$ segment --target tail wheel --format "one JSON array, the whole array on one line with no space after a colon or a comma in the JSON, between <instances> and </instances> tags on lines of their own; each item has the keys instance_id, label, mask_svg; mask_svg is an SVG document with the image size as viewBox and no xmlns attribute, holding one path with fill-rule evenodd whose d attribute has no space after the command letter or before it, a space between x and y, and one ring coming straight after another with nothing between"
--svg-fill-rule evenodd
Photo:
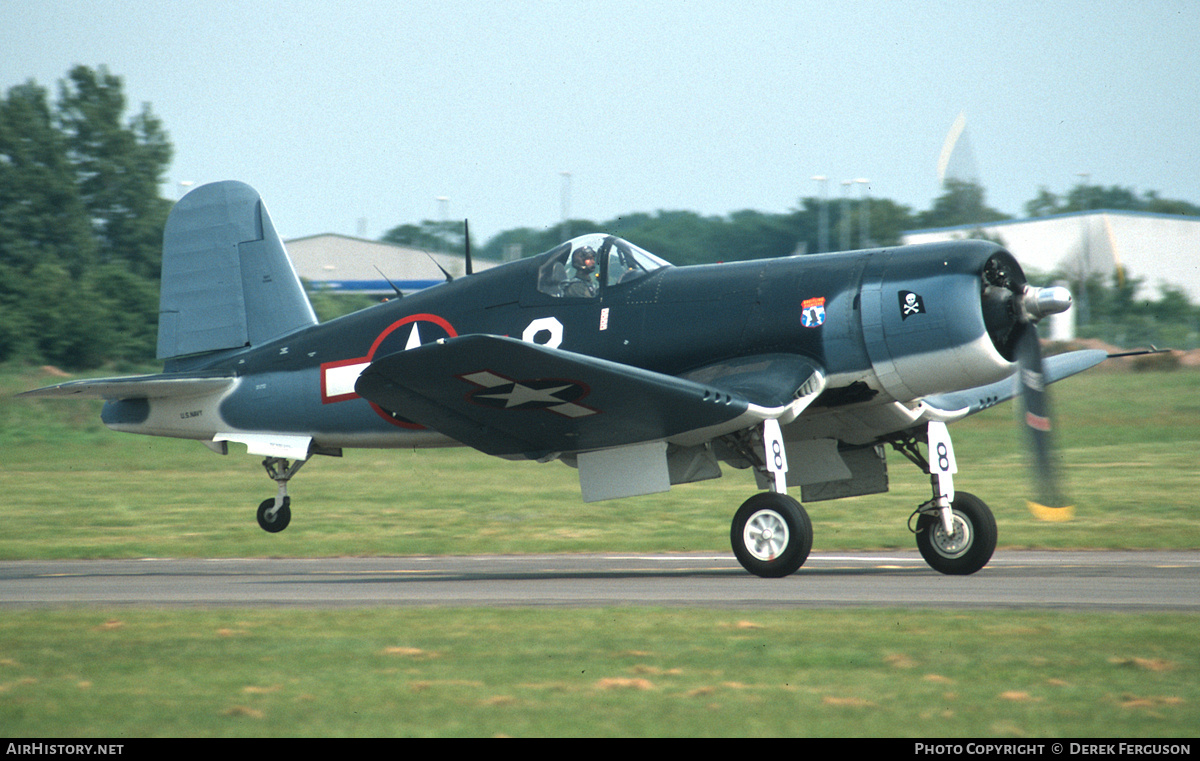
<instances>
[{"instance_id":1,"label":"tail wheel","mask_svg":"<svg viewBox=\"0 0 1200 761\"><path fill-rule=\"evenodd\" d=\"M284 530L290 522L290 497L284 497L281 505L278 510L273 510L276 500L272 498L263 501L257 509L257 521L262 529L271 533L277 533Z\"/></svg>"},{"instance_id":2,"label":"tail wheel","mask_svg":"<svg viewBox=\"0 0 1200 761\"><path fill-rule=\"evenodd\" d=\"M980 570L989 562L995 549L998 534L993 514L984 502L970 493L958 492L951 506L953 517L953 532L947 533L939 512L921 514L916 525L916 539L919 551L930 567L941 573L951 575L968 575Z\"/></svg>"},{"instance_id":3,"label":"tail wheel","mask_svg":"<svg viewBox=\"0 0 1200 761\"><path fill-rule=\"evenodd\" d=\"M806 510L793 498L784 494L766 492L755 495L742 504L735 515L731 528L731 543L735 555L743 567L751 573L764 578L780 578L792 574L802 566L810 553L812 542L812 526Z\"/></svg>"}]
</instances>

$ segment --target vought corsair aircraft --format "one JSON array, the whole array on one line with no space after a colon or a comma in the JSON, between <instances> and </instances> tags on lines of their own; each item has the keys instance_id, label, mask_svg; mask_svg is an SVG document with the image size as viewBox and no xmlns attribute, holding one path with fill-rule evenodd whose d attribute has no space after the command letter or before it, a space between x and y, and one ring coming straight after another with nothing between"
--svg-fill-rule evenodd
<instances>
[{"instance_id":1,"label":"vought corsair aircraft","mask_svg":"<svg viewBox=\"0 0 1200 761\"><path fill-rule=\"evenodd\" d=\"M28 392L30 396L104 398L103 423L116 431L194 439L223 455L231 442L258 456L279 489L258 507L257 520L269 532L281 531L290 521L289 482L309 458L353 447L392 448L467 446L506 459L559 460L577 469L584 502L663 492L675 484L718 478L724 465L753 473L759 490L737 509L730 528L733 551L747 571L763 577L784 577L802 566L812 545L811 523L794 490L808 503L887 491L886 450L890 446L931 475L931 498L914 511L917 546L930 567L947 574L971 574L989 562L998 538L993 514L979 498L953 488L957 467L946 425L1020 394L1038 468L1036 510L1052 517L1066 515L1051 460L1045 386L1104 361L1104 351L1078 351L1043 360L1035 324L1072 303L1066 289L1031 287L1014 257L996 244L972 240L677 268L619 237L590 233L542 254L475 273L320 324L257 191L239 182L220 182L195 189L176 204L165 227L157 355L166 363L162 374L76 381Z\"/></svg>"}]
</instances>

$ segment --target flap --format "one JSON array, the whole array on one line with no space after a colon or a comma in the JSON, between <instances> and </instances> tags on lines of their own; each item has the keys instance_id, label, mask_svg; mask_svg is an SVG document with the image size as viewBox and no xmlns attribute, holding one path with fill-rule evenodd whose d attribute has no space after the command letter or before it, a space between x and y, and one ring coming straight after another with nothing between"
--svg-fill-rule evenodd
<instances>
[{"instance_id":1,"label":"flap","mask_svg":"<svg viewBox=\"0 0 1200 761\"><path fill-rule=\"evenodd\" d=\"M223 432L215 434L212 443L231 442L247 445L247 454L298 460L305 460L310 456L312 445L312 438L308 436L291 435L272 433Z\"/></svg>"},{"instance_id":2,"label":"flap","mask_svg":"<svg viewBox=\"0 0 1200 761\"><path fill-rule=\"evenodd\" d=\"M752 405L744 396L710 385L501 336L466 335L392 354L376 360L364 370L354 387L357 393L375 404L489 454L538 458L552 453L585 451L665 439L699 429L722 430L723 426L742 419ZM760 415L744 424L751 425L764 416Z\"/></svg>"}]
</instances>

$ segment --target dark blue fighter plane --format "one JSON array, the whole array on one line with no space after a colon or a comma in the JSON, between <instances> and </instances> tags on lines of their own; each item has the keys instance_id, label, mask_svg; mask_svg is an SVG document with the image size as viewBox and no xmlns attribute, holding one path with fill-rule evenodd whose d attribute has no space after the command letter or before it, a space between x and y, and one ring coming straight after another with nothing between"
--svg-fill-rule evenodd
<instances>
[{"instance_id":1,"label":"dark blue fighter plane","mask_svg":"<svg viewBox=\"0 0 1200 761\"><path fill-rule=\"evenodd\" d=\"M561 460L577 469L585 502L666 491L674 484L718 478L722 464L754 473L759 491L736 511L731 530L732 549L746 570L763 577L784 577L801 567L813 543L810 520L791 488L809 502L887 491L886 449L898 451L931 475L932 495L914 511L917 546L930 566L946 574L971 574L988 563L998 538L994 518L983 501L952 486L956 463L946 424L1021 394L1038 466L1038 510L1051 517L1065 516L1050 457L1045 385L1093 366L1107 355L1093 350L1042 359L1035 323L1071 306L1064 288L1032 288L1012 255L994 243L969 241L677 268L617 236L594 234L573 239L546 253L472 274L320 325L258 193L244 183L220 182L195 189L174 206L164 233L158 357L166 361L163 374L70 382L29 392L32 396L104 398L103 423L117 431L195 439L223 455L232 441L258 456L279 490L258 507L258 521L266 531L281 531L290 521L289 481L313 455L340 455L343 448L472 447L503 459Z\"/></svg>"}]
</instances>

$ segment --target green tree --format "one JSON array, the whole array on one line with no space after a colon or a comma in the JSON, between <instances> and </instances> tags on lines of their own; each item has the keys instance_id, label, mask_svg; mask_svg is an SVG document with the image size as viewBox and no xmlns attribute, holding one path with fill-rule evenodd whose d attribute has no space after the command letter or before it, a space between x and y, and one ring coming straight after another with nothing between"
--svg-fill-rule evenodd
<instances>
[{"instance_id":1,"label":"green tree","mask_svg":"<svg viewBox=\"0 0 1200 761\"><path fill-rule=\"evenodd\" d=\"M914 220L919 227L926 228L948 227L977 224L1006 220L1009 216L986 205L984 188L977 183L952 179L947 179L944 184L945 192L934 201L931 209L917 214Z\"/></svg>"},{"instance_id":2,"label":"green tree","mask_svg":"<svg viewBox=\"0 0 1200 761\"><path fill-rule=\"evenodd\" d=\"M481 258L496 260L505 260L515 251L517 258L532 256L551 249L561 243L560 225L545 229L538 229L523 227L504 231L492 237L483 247L480 253ZM571 228L577 235L596 231L594 223L571 220Z\"/></svg>"},{"instance_id":3,"label":"green tree","mask_svg":"<svg viewBox=\"0 0 1200 761\"><path fill-rule=\"evenodd\" d=\"M1040 187L1038 196L1025 204L1025 208L1026 212L1029 217L1043 217L1055 214L1060 213L1063 202L1061 198L1044 187Z\"/></svg>"},{"instance_id":4,"label":"green tree","mask_svg":"<svg viewBox=\"0 0 1200 761\"><path fill-rule=\"evenodd\" d=\"M711 221L692 211L668 210L659 210L654 215L642 214L625 215L601 224L601 230L618 234L645 249L675 264L681 265L711 262L728 258L734 252L720 252L712 248Z\"/></svg>"},{"instance_id":5,"label":"green tree","mask_svg":"<svg viewBox=\"0 0 1200 761\"><path fill-rule=\"evenodd\" d=\"M1156 191L1147 191L1144 195L1143 203L1145 211L1155 213L1194 216L1200 216L1200 206L1186 201L1161 198Z\"/></svg>"},{"instance_id":6,"label":"green tree","mask_svg":"<svg viewBox=\"0 0 1200 761\"><path fill-rule=\"evenodd\" d=\"M83 276L94 263L96 248L67 156L66 141L58 129L44 89L30 82L10 89L0 105L0 359L21 358L40 360L55 353L46 349L59 343L57 337L71 330L61 310L47 314L46 289L56 285L69 285L54 303L61 305L72 290L69 286Z\"/></svg>"},{"instance_id":7,"label":"green tree","mask_svg":"<svg viewBox=\"0 0 1200 761\"><path fill-rule=\"evenodd\" d=\"M915 219L910 208L889 199L879 198L868 198L870 241L866 242L872 246L900 245L902 233L914 227Z\"/></svg>"},{"instance_id":8,"label":"green tree","mask_svg":"<svg viewBox=\"0 0 1200 761\"><path fill-rule=\"evenodd\" d=\"M171 204L158 196L158 192L171 159L172 149L162 125L147 105L125 125L121 122L126 106L121 80L102 67L97 71L78 65L60 85L59 120L81 199L91 219L101 262L122 264L137 275L157 279L160 273L162 232Z\"/></svg>"},{"instance_id":9,"label":"green tree","mask_svg":"<svg viewBox=\"0 0 1200 761\"><path fill-rule=\"evenodd\" d=\"M404 224L394 227L382 236L381 241L431 251L462 254L465 244L464 226L463 222L439 222L425 220L418 224ZM472 250L475 251L474 240L472 240Z\"/></svg>"},{"instance_id":10,"label":"green tree","mask_svg":"<svg viewBox=\"0 0 1200 761\"><path fill-rule=\"evenodd\" d=\"M1116 186L1107 187L1079 184L1070 190L1064 200L1061 211L1068 212L1087 211L1100 209L1121 210L1142 210L1144 205L1133 190Z\"/></svg>"},{"instance_id":11,"label":"green tree","mask_svg":"<svg viewBox=\"0 0 1200 761\"><path fill-rule=\"evenodd\" d=\"M172 152L164 131L147 106L125 127L120 122L125 105L119 77L77 66L60 86L61 96L56 108L50 105L45 90L32 81L10 89L0 105L0 359L49 362L70 368L90 368L114 359L148 360L154 356L162 230L170 204L158 197L158 187Z\"/></svg>"},{"instance_id":12,"label":"green tree","mask_svg":"<svg viewBox=\"0 0 1200 761\"><path fill-rule=\"evenodd\" d=\"M797 223L802 221L789 215L764 213L752 210L742 210L732 214L726 219L719 219L713 224L712 243L716 252L730 252L723 257L727 260L763 259L791 255L799 250L807 252L808 248L805 232Z\"/></svg>"},{"instance_id":13,"label":"green tree","mask_svg":"<svg viewBox=\"0 0 1200 761\"><path fill-rule=\"evenodd\" d=\"M1139 197L1133 189L1117 186L1105 186L1081 184L1075 186L1064 196L1059 196L1041 187L1038 197L1025 204L1026 212L1032 217L1048 216L1054 214L1099 210L1122 210L1194 216L1200 216L1200 206L1185 201L1162 198L1156 191L1148 191Z\"/></svg>"}]
</instances>

